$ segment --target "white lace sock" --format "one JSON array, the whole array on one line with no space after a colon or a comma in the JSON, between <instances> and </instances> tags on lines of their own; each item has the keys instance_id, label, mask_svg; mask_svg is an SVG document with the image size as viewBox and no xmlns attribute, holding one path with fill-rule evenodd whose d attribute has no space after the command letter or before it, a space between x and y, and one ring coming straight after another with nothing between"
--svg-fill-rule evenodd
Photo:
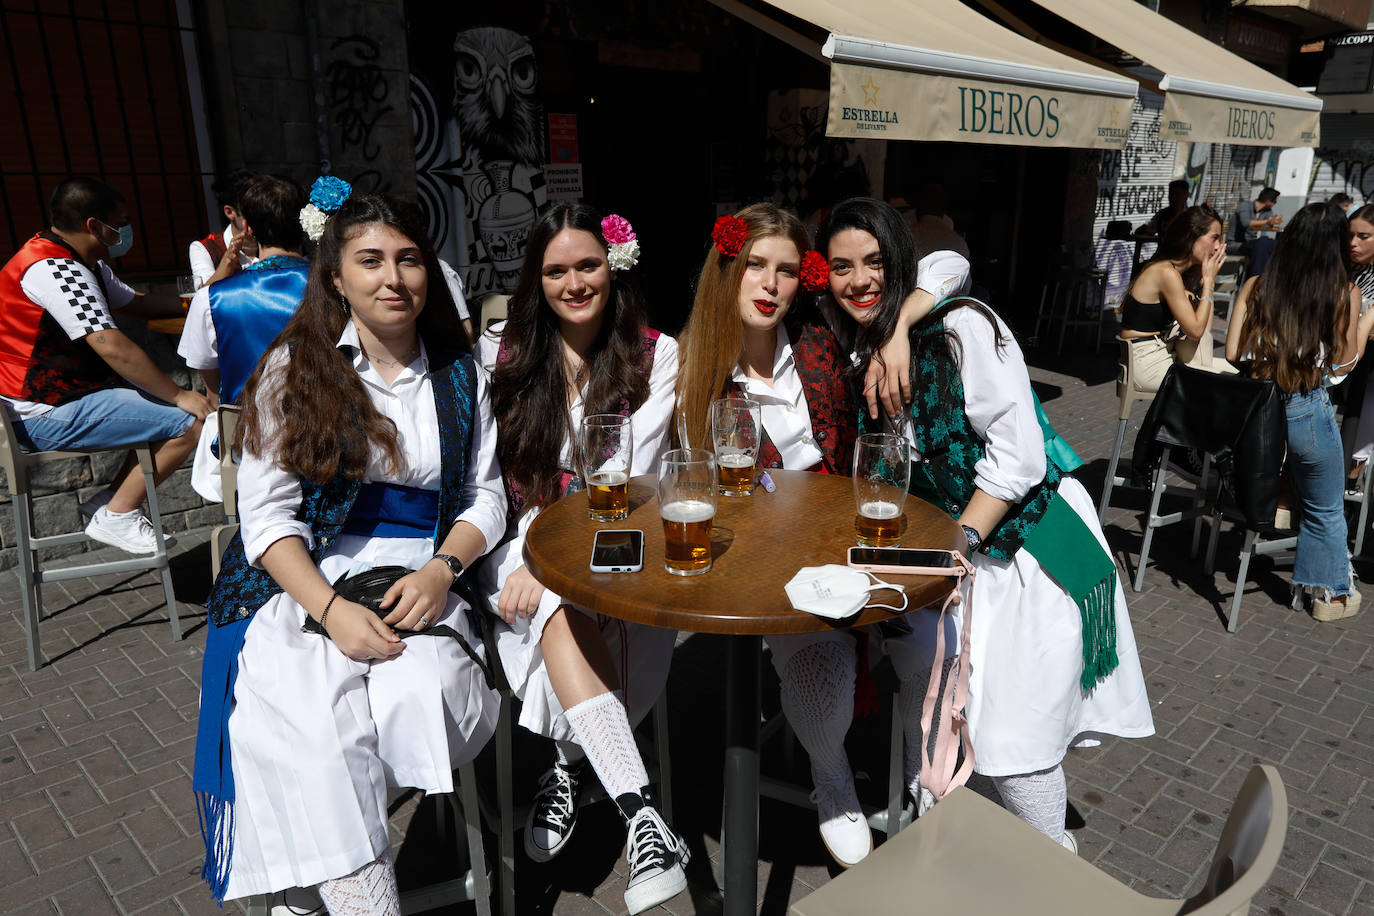
<instances>
[{"instance_id":1,"label":"white lace sock","mask_svg":"<svg viewBox=\"0 0 1374 916\"><path fill-rule=\"evenodd\" d=\"M620 691L601 694L567 709L565 714L579 745L585 753L607 793L614 799L626 793L639 793L648 783L647 773L631 729Z\"/></svg>"},{"instance_id":2,"label":"white lace sock","mask_svg":"<svg viewBox=\"0 0 1374 916\"><path fill-rule=\"evenodd\" d=\"M930 670L921 665L908 677L900 678L898 702L903 721L904 741L904 774L908 790L914 799L920 799L920 780L924 750L928 750L935 739L940 723L935 720L929 735L923 735L921 725L923 706L930 679ZM941 673L942 687L950 676L956 659L949 658L944 660Z\"/></svg>"},{"instance_id":3,"label":"white lace sock","mask_svg":"<svg viewBox=\"0 0 1374 916\"><path fill-rule=\"evenodd\" d=\"M992 778L1007 809L1056 842L1063 843L1067 799L1066 780L1061 764L1050 769L1028 774Z\"/></svg>"},{"instance_id":4,"label":"white lace sock","mask_svg":"<svg viewBox=\"0 0 1374 916\"><path fill-rule=\"evenodd\" d=\"M400 916L400 907L395 873L390 850L386 849L375 859L348 875L322 882L318 887L319 894L331 916Z\"/></svg>"},{"instance_id":5,"label":"white lace sock","mask_svg":"<svg viewBox=\"0 0 1374 916\"><path fill-rule=\"evenodd\" d=\"M853 718L854 692L856 670L855 651L846 643L823 642L809 645L797 652L788 662L781 678L781 704L788 721L799 740L810 756L814 784L851 785L853 777L844 746L844 740Z\"/></svg>"}]
</instances>

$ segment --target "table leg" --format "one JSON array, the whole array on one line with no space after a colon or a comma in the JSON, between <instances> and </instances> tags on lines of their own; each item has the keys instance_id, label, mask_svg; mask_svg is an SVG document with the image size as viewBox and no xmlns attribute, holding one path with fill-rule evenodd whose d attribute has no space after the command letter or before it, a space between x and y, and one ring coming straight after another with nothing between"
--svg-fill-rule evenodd
<instances>
[{"instance_id":1,"label":"table leg","mask_svg":"<svg viewBox=\"0 0 1374 916\"><path fill-rule=\"evenodd\" d=\"M724 913L728 916L754 916L757 906L757 873L759 782L759 722L761 702L761 638L757 636L734 636L727 643L727 696L723 823L724 859Z\"/></svg>"}]
</instances>

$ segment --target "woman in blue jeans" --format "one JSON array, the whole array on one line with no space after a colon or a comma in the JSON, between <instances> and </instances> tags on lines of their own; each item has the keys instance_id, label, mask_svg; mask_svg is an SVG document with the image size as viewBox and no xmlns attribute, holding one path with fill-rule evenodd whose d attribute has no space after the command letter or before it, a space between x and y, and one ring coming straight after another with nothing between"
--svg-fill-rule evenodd
<instances>
[{"instance_id":1,"label":"woman in blue jeans","mask_svg":"<svg viewBox=\"0 0 1374 916\"><path fill-rule=\"evenodd\" d=\"M1344 460L1338 424L1325 386L1348 374L1362 355L1374 322L1374 309L1362 317L1360 294L1351 281L1347 223L1340 210L1326 202L1304 206L1283 233L1264 273L1247 281L1236 300L1227 337L1227 360L1249 362L1251 377L1274 380L1283 395L1287 424L1288 464L1302 507L1293 577L1295 608L1310 595L1312 615L1319 621L1331 621L1353 616L1359 608L1360 594L1352 585L1343 508Z\"/></svg>"}]
</instances>

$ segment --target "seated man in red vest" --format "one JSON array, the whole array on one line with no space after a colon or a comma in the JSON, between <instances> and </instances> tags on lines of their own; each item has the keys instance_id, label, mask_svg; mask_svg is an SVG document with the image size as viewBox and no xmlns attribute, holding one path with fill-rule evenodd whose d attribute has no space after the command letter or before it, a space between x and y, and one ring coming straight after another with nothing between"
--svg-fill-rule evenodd
<instances>
[{"instance_id":1,"label":"seated man in red vest","mask_svg":"<svg viewBox=\"0 0 1374 916\"><path fill-rule=\"evenodd\" d=\"M0 401L10 417L21 448L36 450L106 448L151 441L159 484L182 464L196 444L203 418L214 408L207 396L179 388L111 319L111 306L136 314L149 311L142 297L116 277L105 260L124 255L132 245L132 226L121 194L102 182L89 178L69 178L58 184L49 202L50 229L34 236L0 271ZM151 525L138 509L146 494L144 478L131 454L109 488L81 506L92 518L85 531L90 538L134 553L154 553L158 547Z\"/></svg>"},{"instance_id":2,"label":"seated man in red vest","mask_svg":"<svg viewBox=\"0 0 1374 916\"><path fill-rule=\"evenodd\" d=\"M244 222L240 209L239 198L243 190L258 175L247 170L237 170L216 180L212 186L212 191L223 214L229 221L222 232L212 232L204 238L190 243L189 258L197 289L233 274L257 260L256 241L244 232Z\"/></svg>"}]
</instances>

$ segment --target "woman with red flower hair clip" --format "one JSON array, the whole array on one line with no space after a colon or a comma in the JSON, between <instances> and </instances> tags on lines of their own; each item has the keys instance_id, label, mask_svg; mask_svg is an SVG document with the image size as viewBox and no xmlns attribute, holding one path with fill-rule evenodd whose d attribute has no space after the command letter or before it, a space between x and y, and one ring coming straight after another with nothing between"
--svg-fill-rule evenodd
<instances>
[{"instance_id":1,"label":"woman with red flower hair clip","mask_svg":"<svg viewBox=\"0 0 1374 916\"><path fill-rule=\"evenodd\" d=\"M805 228L793 214L763 202L717 221L697 286L694 306L682 338L678 390L678 436L704 445L712 401L726 397L746 397L760 403L763 432L759 465L849 475L857 423L851 394L844 380L851 363L805 289L829 289L829 264L819 252L811 251ZM918 778L921 699L925 695L934 647L934 629L919 611L893 620L875 632L835 630L819 633L767 637L773 663L780 677L782 705L789 722L810 756L821 838L834 859L846 868L863 859L872 848L871 834L859 806L844 741L855 711L856 684L867 684L868 644L872 636L890 656L902 682L903 713L906 719L908 784L915 786Z\"/></svg>"}]
</instances>

